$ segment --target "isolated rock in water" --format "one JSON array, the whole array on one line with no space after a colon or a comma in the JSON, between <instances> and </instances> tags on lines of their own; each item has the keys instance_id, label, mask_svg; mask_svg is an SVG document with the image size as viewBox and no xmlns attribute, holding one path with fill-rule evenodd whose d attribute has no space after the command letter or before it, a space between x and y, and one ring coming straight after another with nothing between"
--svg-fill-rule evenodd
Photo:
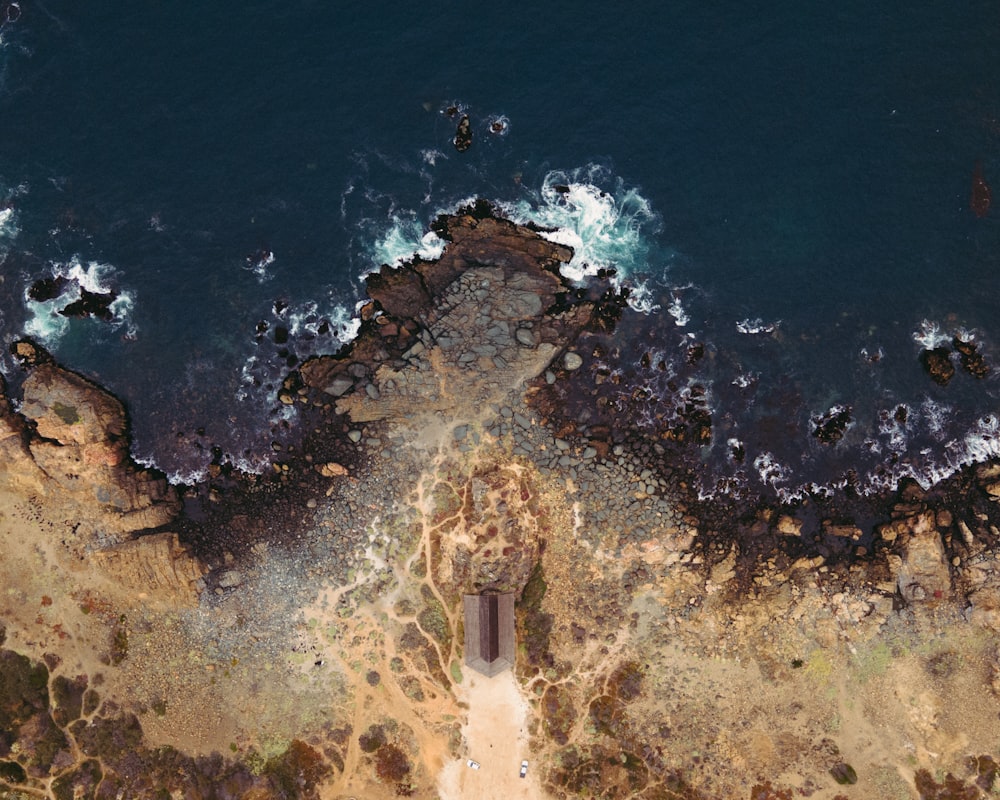
<instances>
[{"instance_id":1,"label":"isolated rock in water","mask_svg":"<svg viewBox=\"0 0 1000 800\"><path fill-rule=\"evenodd\" d=\"M455 148L460 152L464 152L469 149L472 143L472 133L469 115L463 115L460 120L456 130L454 141Z\"/></svg>"},{"instance_id":2,"label":"isolated rock in water","mask_svg":"<svg viewBox=\"0 0 1000 800\"><path fill-rule=\"evenodd\" d=\"M28 291L28 296L32 301L39 302L45 302L53 299L59 296L65 288L67 284L67 279L63 277L59 276L57 277L50 277L37 280L31 285Z\"/></svg>"},{"instance_id":3,"label":"isolated rock in water","mask_svg":"<svg viewBox=\"0 0 1000 800\"><path fill-rule=\"evenodd\" d=\"M59 312L62 316L80 318L93 317L106 321L110 321L115 317L110 306L119 296L114 292L100 293L81 288L81 294L80 298L64 307Z\"/></svg>"},{"instance_id":4,"label":"isolated rock in water","mask_svg":"<svg viewBox=\"0 0 1000 800\"><path fill-rule=\"evenodd\" d=\"M835 405L823 414L810 418L813 428L812 435L825 444L831 444L840 441L852 419L850 406Z\"/></svg>"},{"instance_id":5,"label":"isolated rock in water","mask_svg":"<svg viewBox=\"0 0 1000 800\"><path fill-rule=\"evenodd\" d=\"M20 340L13 343L10 348L11 353L19 365L26 369L44 363L52 362L52 356L43 348L27 340Z\"/></svg>"},{"instance_id":6,"label":"isolated rock in water","mask_svg":"<svg viewBox=\"0 0 1000 800\"><path fill-rule=\"evenodd\" d=\"M920 358L924 368L933 380L940 385L947 385L955 373L955 368L951 361L949 350L945 346L922 351Z\"/></svg>"},{"instance_id":7,"label":"isolated rock in water","mask_svg":"<svg viewBox=\"0 0 1000 800\"><path fill-rule=\"evenodd\" d=\"M960 362L963 368L976 378L984 378L989 372L989 367L986 363L984 358L978 349L974 341L964 339L957 336L953 338L953 344L960 357Z\"/></svg>"},{"instance_id":8,"label":"isolated rock in water","mask_svg":"<svg viewBox=\"0 0 1000 800\"><path fill-rule=\"evenodd\" d=\"M157 601L184 604L191 604L197 601L201 580L207 570L179 539L176 533L166 532L140 537L94 553L92 557L116 583L139 594L149 594Z\"/></svg>"}]
</instances>

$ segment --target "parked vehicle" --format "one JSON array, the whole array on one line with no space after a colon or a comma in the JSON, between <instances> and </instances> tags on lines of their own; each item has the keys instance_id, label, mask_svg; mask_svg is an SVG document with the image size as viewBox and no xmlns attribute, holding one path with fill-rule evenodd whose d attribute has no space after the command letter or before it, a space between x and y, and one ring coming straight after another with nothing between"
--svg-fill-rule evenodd
<instances>
[{"instance_id":1,"label":"parked vehicle","mask_svg":"<svg viewBox=\"0 0 1000 800\"><path fill-rule=\"evenodd\" d=\"M521 763L519 775L521 778L525 778L527 773L528 769L529 762L527 760L523 760Z\"/></svg>"},{"instance_id":2,"label":"parked vehicle","mask_svg":"<svg viewBox=\"0 0 1000 800\"><path fill-rule=\"evenodd\" d=\"M469 768L477 770L481 767L480 763L472 759L468 759L467 764Z\"/></svg>"}]
</instances>

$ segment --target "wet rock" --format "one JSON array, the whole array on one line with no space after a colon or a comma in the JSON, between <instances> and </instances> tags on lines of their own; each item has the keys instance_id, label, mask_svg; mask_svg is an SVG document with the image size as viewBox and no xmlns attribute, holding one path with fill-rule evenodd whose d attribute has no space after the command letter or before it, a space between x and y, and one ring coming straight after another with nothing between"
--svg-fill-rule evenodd
<instances>
[{"instance_id":1,"label":"wet rock","mask_svg":"<svg viewBox=\"0 0 1000 800\"><path fill-rule=\"evenodd\" d=\"M469 115L463 115L460 119L456 131L454 139L454 146L458 152L465 152L471 147L473 138Z\"/></svg>"},{"instance_id":2,"label":"wet rock","mask_svg":"<svg viewBox=\"0 0 1000 800\"><path fill-rule=\"evenodd\" d=\"M949 349L944 346L932 349L926 349L922 351L920 357L921 363L925 370L936 383L942 386L946 386L955 374L955 368L951 360L951 354Z\"/></svg>"},{"instance_id":3,"label":"wet rock","mask_svg":"<svg viewBox=\"0 0 1000 800\"><path fill-rule=\"evenodd\" d=\"M565 354L563 360L563 364L566 370L570 371L574 371L582 367L583 361L580 355L571 351Z\"/></svg>"},{"instance_id":4,"label":"wet rock","mask_svg":"<svg viewBox=\"0 0 1000 800\"><path fill-rule=\"evenodd\" d=\"M73 318L83 318L92 317L106 321L111 321L114 317L111 306L118 296L115 292L100 293L81 288L81 297L58 311L63 316Z\"/></svg>"},{"instance_id":5,"label":"wet rock","mask_svg":"<svg viewBox=\"0 0 1000 800\"><path fill-rule=\"evenodd\" d=\"M976 344L973 340L955 336L953 340L953 344L960 357L960 362L963 368L975 377L981 379L987 376L989 372L989 367L986 363Z\"/></svg>"},{"instance_id":6,"label":"wet rock","mask_svg":"<svg viewBox=\"0 0 1000 800\"><path fill-rule=\"evenodd\" d=\"M843 436L852 419L850 406L835 405L823 414L811 417L811 423L813 427L812 435L825 444L832 444L840 440Z\"/></svg>"},{"instance_id":7,"label":"wet rock","mask_svg":"<svg viewBox=\"0 0 1000 800\"><path fill-rule=\"evenodd\" d=\"M46 302L59 296L63 291L68 283L67 279L61 276L55 276L36 280L30 287L28 291L29 299L35 302Z\"/></svg>"}]
</instances>

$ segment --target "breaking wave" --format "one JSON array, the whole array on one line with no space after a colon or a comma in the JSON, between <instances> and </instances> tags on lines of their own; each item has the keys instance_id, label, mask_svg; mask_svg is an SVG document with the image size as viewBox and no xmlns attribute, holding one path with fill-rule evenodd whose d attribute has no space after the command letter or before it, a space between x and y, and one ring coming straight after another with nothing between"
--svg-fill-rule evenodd
<instances>
[{"instance_id":1,"label":"breaking wave","mask_svg":"<svg viewBox=\"0 0 1000 800\"><path fill-rule=\"evenodd\" d=\"M648 258L652 243L650 237L659 228L659 218L653 212L648 201L634 188L626 187L622 180L614 177L604 168L593 165L569 171L551 171L546 175L536 196L500 206L519 222L530 222L553 231L544 235L549 240L572 247L574 251L573 259L563 267L563 274L574 280L581 281L603 269L616 269L625 276L649 272Z\"/></svg>"}]
</instances>

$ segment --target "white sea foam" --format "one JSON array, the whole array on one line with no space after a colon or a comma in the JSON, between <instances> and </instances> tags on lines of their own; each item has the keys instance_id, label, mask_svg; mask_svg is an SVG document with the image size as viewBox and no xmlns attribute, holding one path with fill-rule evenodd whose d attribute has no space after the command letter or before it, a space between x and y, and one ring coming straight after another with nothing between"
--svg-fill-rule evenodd
<instances>
[{"instance_id":1,"label":"white sea foam","mask_svg":"<svg viewBox=\"0 0 1000 800\"><path fill-rule=\"evenodd\" d=\"M270 249L265 247L260 249L255 253L246 257L245 262L246 269L252 272L257 278L259 282L263 282L271 277L268 269L276 260L275 254Z\"/></svg>"},{"instance_id":2,"label":"white sea foam","mask_svg":"<svg viewBox=\"0 0 1000 800\"><path fill-rule=\"evenodd\" d=\"M736 322L736 328L739 333L750 335L771 334L780 326L780 319L770 323L765 322L760 318L748 319Z\"/></svg>"},{"instance_id":3,"label":"white sea foam","mask_svg":"<svg viewBox=\"0 0 1000 800\"><path fill-rule=\"evenodd\" d=\"M442 159L447 160L448 157L442 151L435 149L425 149L421 151L421 158L424 163L430 166L436 166L438 159Z\"/></svg>"},{"instance_id":4,"label":"white sea foam","mask_svg":"<svg viewBox=\"0 0 1000 800\"><path fill-rule=\"evenodd\" d=\"M936 439L942 440L946 437L948 428L953 412L951 406L938 402L926 397L921 404L920 416L928 432Z\"/></svg>"},{"instance_id":5,"label":"white sea foam","mask_svg":"<svg viewBox=\"0 0 1000 800\"><path fill-rule=\"evenodd\" d=\"M772 488L777 489L779 484L786 483L789 478L790 472L787 466L781 464L775 456L769 452L764 452L755 457L753 464L762 482L769 484Z\"/></svg>"},{"instance_id":6,"label":"white sea foam","mask_svg":"<svg viewBox=\"0 0 1000 800\"><path fill-rule=\"evenodd\" d=\"M641 313L650 314L660 309L660 305L655 302L647 280L630 283L630 292L627 301L630 307ZM688 320L677 300L677 307L680 311L682 322L675 316L678 325L684 325ZM672 306L670 311L673 316L674 307Z\"/></svg>"},{"instance_id":7,"label":"white sea foam","mask_svg":"<svg viewBox=\"0 0 1000 800\"><path fill-rule=\"evenodd\" d=\"M386 264L397 267L417 257L427 260L435 260L442 255L446 242L433 232L425 232L423 225L414 214L397 214L392 217L390 228L372 245L373 271L377 270L379 266Z\"/></svg>"},{"instance_id":8,"label":"white sea foam","mask_svg":"<svg viewBox=\"0 0 1000 800\"><path fill-rule=\"evenodd\" d=\"M686 312L682 304L680 296L675 294L671 303L667 308L668 313L673 317L677 326L682 327L686 326L690 321L690 317Z\"/></svg>"},{"instance_id":9,"label":"white sea foam","mask_svg":"<svg viewBox=\"0 0 1000 800\"><path fill-rule=\"evenodd\" d=\"M945 345L950 344L951 338L941 327L939 323L924 319L926 320L922 320L917 330L913 332L912 337L921 347L927 350L931 350Z\"/></svg>"},{"instance_id":10,"label":"white sea foam","mask_svg":"<svg viewBox=\"0 0 1000 800\"><path fill-rule=\"evenodd\" d=\"M626 276L648 270L646 260L651 246L647 235L660 224L646 199L634 188L626 187L620 179L613 178L605 168L593 165L570 171L551 171L545 177L538 195L512 204L500 204L504 211L518 222L530 222L553 231L543 234L548 240L572 247L574 251L573 259L562 267L563 274L572 280L581 281L603 269L615 268Z\"/></svg>"},{"instance_id":11,"label":"white sea foam","mask_svg":"<svg viewBox=\"0 0 1000 800\"><path fill-rule=\"evenodd\" d=\"M8 240L14 239L19 232L16 212L13 206L8 206L0 208L0 238Z\"/></svg>"},{"instance_id":12,"label":"white sea foam","mask_svg":"<svg viewBox=\"0 0 1000 800\"><path fill-rule=\"evenodd\" d=\"M317 302L309 301L300 306L292 308L287 311L290 333L295 336L307 333L317 337L321 336L324 325L328 326L330 335L342 344L352 341L359 331L361 323L360 317L342 304L334 304L325 310L321 310Z\"/></svg>"}]
</instances>

